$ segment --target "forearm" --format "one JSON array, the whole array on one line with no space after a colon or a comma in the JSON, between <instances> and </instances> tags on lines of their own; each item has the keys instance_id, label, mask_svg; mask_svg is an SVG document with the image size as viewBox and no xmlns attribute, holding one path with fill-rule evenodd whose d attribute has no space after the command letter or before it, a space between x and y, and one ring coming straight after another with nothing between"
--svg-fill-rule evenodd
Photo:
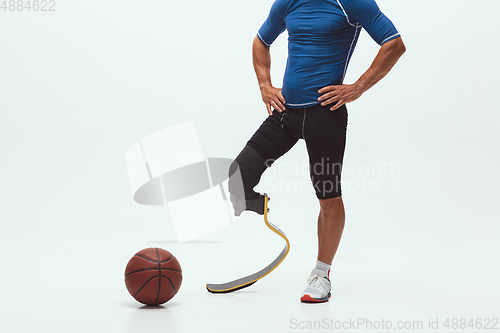
<instances>
[{"instance_id":1,"label":"forearm","mask_svg":"<svg viewBox=\"0 0 500 333\"><path fill-rule=\"evenodd\" d=\"M260 89L266 86L272 86L271 81L270 73L271 59L269 48L262 43L257 37L255 37L252 48L253 62L254 69L256 74Z\"/></svg>"},{"instance_id":2,"label":"forearm","mask_svg":"<svg viewBox=\"0 0 500 333\"><path fill-rule=\"evenodd\" d=\"M358 89L360 94L362 94L372 87L389 73L393 67L406 50L401 38L397 38L382 45L376 57L370 67L353 85Z\"/></svg>"}]
</instances>

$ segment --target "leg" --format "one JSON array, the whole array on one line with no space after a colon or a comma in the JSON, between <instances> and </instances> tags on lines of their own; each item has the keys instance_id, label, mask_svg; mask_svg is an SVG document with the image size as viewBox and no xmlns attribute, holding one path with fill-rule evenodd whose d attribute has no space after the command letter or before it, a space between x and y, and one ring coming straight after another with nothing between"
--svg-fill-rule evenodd
<instances>
[{"instance_id":1,"label":"leg","mask_svg":"<svg viewBox=\"0 0 500 333\"><path fill-rule=\"evenodd\" d=\"M333 112L328 110L331 105L314 107L307 110L305 126L305 138L309 154L310 166L310 176L320 203L320 211L318 219L318 260L327 264L331 264L337 250L343 231L345 220L345 213L342 199L340 182L346 138L347 120L347 110L345 105Z\"/></svg>"},{"instance_id":2,"label":"leg","mask_svg":"<svg viewBox=\"0 0 500 333\"><path fill-rule=\"evenodd\" d=\"M292 135L283 119L287 111L280 113L273 109L273 114L266 119L254 134L229 168L229 187L230 197L236 216L238 216L245 210L250 210L262 215L264 212L264 196L254 191L253 188L259 183L261 176L265 170L273 164L275 160L284 154L295 145L299 137Z\"/></svg>"},{"instance_id":3,"label":"leg","mask_svg":"<svg viewBox=\"0 0 500 333\"><path fill-rule=\"evenodd\" d=\"M266 161L251 145L247 144L230 166L229 173L229 181L228 185L230 194L230 199L237 217L245 210L250 210L262 215L264 212L264 199L262 195L254 191L254 187L259 183L261 176L267 167Z\"/></svg>"},{"instance_id":4,"label":"leg","mask_svg":"<svg viewBox=\"0 0 500 333\"><path fill-rule=\"evenodd\" d=\"M329 199L320 200L320 211L318 219L318 255L317 260L329 264L331 264L338 248L345 224L345 213L342 198L341 196Z\"/></svg>"},{"instance_id":5,"label":"leg","mask_svg":"<svg viewBox=\"0 0 500 333\"><path fill-rule=\"evenodd\" d=\"M336 252L343 232L345 217L343 204L341 196L328 199L320 199L320 211L318 219L318 253L316 267L311 271L311 275L308 280L308 284L301 297L302 302L310 303L327 302L331 295L331 283L329 279L329 269Z\"/></svg>"},{"instance_id":6,"label":"leg","mask_svg":"<svg viewBox=\"0 0 500 333\"><path fill-rule=\"evenodd\" d=\"M306 302L327 302L330 296L331 284L329 278L330 266L338 248L345 224L345 214L342 200L340 183L346 137L347 121L347 110L345 105L333 112L329 110L330 104L324 107L319 105L304 109L304 137L309 154L310 170L310 177L320 203L320 211L318 219L318 253L316 267L311 271L311 275L308 280L308 285L302 294L301 301Z\"/></svg>"}]
</instances>

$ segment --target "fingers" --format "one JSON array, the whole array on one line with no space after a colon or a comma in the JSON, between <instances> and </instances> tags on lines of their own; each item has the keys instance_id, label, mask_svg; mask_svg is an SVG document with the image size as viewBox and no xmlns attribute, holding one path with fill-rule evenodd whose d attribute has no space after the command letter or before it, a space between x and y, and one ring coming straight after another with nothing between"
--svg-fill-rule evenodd
<instances>
[{"instance_id":1,"label":"fingers","mask_svg":"<svg viewBox=\"0 0 500 333\"><path fill-rule=\"evenodd\" d=\"M281 92L281 88L277 88L269 87L266 89L262 89L262 98L265 104L269 114L272 115L271 107L272 109L273 107L276 111L281 112L285 111L286 109L285 105L286 101L284 97Z\"/></svg>"},{"instance_id":2,"label":"fingers","mask_svg":"<svg viewBox=\"0 0 500 333\"><path fill-rule=\"evenodd\" d=\"M286 101L281 92L281 89L279 89L279 93L277 95L279 99L282 103L282 105L284 105Z\"/></svg>"},{"instance_id":3,"label":"fingers","mask_svg":"<svg viewBox=\"0 0 500 333\"><path fill-rule=\"evenodd\" d=\"M361 96L356 89L355 85L338 85L334 86L327 86L320 89L318 93L322 94L318 99L318 101L324 101L320 104L323 106L337 102L335 105L330 108L331 111L335 111L344 105L344 104L349 103L354 101Z\"/></svg>"},{"instance_id":4,"label":"fingers","mask_svg":"<svg viewBox=\"0 0 500 333\"><path fill-rule=\"evenodd\" d=\"M277 108L275 107L279 112L281 112L285 111L285 105L284 107L285 100L282 94L281 93L281 89L277 89L275 92L275 94L272 99L272 101L276 104Z\"/></svg>"},{"instance_id":5,"label":"fingers","mask_svg":"<svg viewBox=\"0 0 500 333\"><path fill-rule=\"evenodd\" d=\"M270 100L270 103L273 108L279 112L283 112L281 110L281 106L280 108L277 103L273 100Z\"/></svg>"},{"instance_id":6,"label":"fingers","mask_svg":"<svg viewBox=\"0 0 500 333\"><path fill-rule=\"evenodd\" d=\"M329 92L324 94L317 99L320 100L320 101L330 97L333 97L339 94L338 93L337 91L331 91L333 92Z\"/></svg>"},{"instance_id":7,"label":"fingers","mask_svg":"<svg viewBox=\"0 0 500 333\"><path fill-rule=\"evenodd\" d=\"M345 104L345 102L341 100L339 100L336 105L330 108L330 111L334 111L341 107L341 106Z\"/></svg>"},{"instance_id":8,"label":"fingers","mask_svg":"<svg viewBox=\"0 0 500 333\"><path fill-rule=\"evenodd\" d=\"M331 96L328 100L323 101L321 104L323 106L329 104L330 104L339 100L339 96L335 95Z\"/></svg>"},{"instance_id":9,"label":"fingers","mask_svg":"<svg viewBox=\"0 0 500 333\"><path fill-rule=\"evenodd\" d=\"M322 88L317 92L320 94L334 90L339 86L336 85L332 85L334 86L327 86Z\"/></svg>"},{"instance_id":10,"label":"fingers","mask_svg":"<svg viewBox=\"0 0 500 333\"><path fill-rule=\"evenodd\" d=\"M269 115L272 115L271 107L270 104L266 103L266 107Z\"/></svg>"},{"instance_id":11,"label":"fingers","mask_svg":"<svg viewBox=\"0 0 500 333\"><path fill-rule=\"evenodd\" d=\"M275 102L278 106L279 107L279 111L281 112L285 111L286 108L283 103L279 100L275 101Z\"/></svg>"}]
</instances>

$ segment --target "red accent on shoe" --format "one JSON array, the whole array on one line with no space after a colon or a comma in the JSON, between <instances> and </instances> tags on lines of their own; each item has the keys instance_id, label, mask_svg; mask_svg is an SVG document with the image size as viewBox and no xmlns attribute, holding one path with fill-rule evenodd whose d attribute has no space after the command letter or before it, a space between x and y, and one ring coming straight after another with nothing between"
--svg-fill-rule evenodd
<instances>
[{"instance_id":1,"label":"red accent on shoe","mask_svg":"<svg viewBox=\"0 0 500 333\"><path fill-rule=\"evenodd\" d=\"M300 300L304 302L313 302L317 303L326 302L328 301L328 299L324 300L319 300L311 297L307 294L303 296L302 296ZM330 298L330 297L331 296L327 297Z\"/></svg>"},{"instance_id":2,"label":"red accent on shoe","mask_svg":"<svg viewBox=\"0 0 500 333\"><path fill-rule=\"evenodd\" d=\"M329 268L327 275L328 273L328 278L330 278L330 270Z\"/></svg>"}]
</instances>

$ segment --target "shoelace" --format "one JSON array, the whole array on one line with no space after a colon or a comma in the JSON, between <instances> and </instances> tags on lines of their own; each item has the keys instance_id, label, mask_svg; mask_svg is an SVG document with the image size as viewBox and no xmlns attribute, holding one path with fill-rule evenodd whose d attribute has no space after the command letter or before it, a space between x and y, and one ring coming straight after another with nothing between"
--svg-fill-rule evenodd
<instances>
[{"instance_id":1,"label":"shoelace","mask_svg":"<svg viewBox=\"0 0 500 333\"><path fill-rule=\"evenodd\" d=\"M318 275L316 274L309 276L308 280L307 281L308 284L311 284L313 281L318 279Z\"/></svg>"},{"instance_id":2,"label":"shoelace","mask_svg":"<svg viewBox=\"0 0 500 333\"><path fill-rule=\"evenodd\" d=\"M317 286L316 282L320 284L323 289L327 289L323 280L318 278L320 277L316 274L314 274L310 276L307 281L308 284L313 284L313 286L317 287Z\"/></svg>"}]
</instances>

